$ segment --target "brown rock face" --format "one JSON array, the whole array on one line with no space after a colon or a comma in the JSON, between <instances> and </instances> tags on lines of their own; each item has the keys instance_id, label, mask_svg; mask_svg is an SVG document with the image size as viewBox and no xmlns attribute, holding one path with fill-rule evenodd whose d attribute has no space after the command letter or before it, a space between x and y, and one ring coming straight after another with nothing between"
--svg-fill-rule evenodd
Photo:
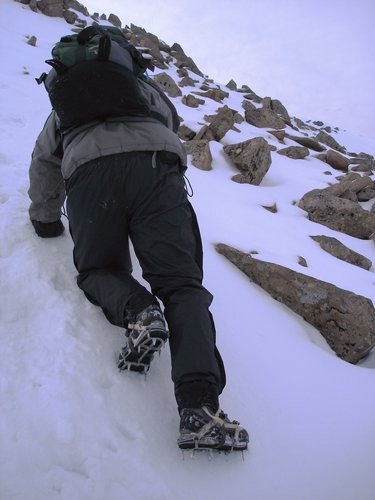
<instances>
[{"instance_id":1,"label":"brown rock face","mask_svg":"<svg viewBox=\"0 0 375 500\"><path fill-rule=\"evenodd\" d=\"M219 244L215 248L249 277L252 281L260 286L275 299L284 304L302 317L320 331L330 346L339 357L351 363L356 363L368 354L375 345L375 312L372 302L367 298L339 288L333 285L291 270L282 266L254 259L250 255L223 244Z\"/></svg>"}]
</instances>

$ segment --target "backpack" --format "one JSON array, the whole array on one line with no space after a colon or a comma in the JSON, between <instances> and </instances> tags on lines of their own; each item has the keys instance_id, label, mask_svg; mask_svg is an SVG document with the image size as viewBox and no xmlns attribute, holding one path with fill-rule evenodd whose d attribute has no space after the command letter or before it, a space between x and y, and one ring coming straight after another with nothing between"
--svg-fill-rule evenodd
<instances>
[{"instance_id":1,"label":"backpack","mask_svg":"<svg viewBox=\"0 0 375 500\"><path fill-rule=\"evenodd\" d=\"M77 34L64 36L52 49L52 59L45 62L53 67L48 74L44 73L36 80L39 84L44 83L51 103L60 121L60 129L62 133L89 122L114 117L154 117L165 123L165 119L161 115L150 109L150 105L141 91L138 79L148 80L144 75L146 69L152 67L149 60L145 59L135 47L129 43L119 28L94 25L86 28ZM175 109L163 93L162 98ZM148 82L155 89L155 83ZM157 89L161 96L161 91Z\"/></svg>"}]
</instances>

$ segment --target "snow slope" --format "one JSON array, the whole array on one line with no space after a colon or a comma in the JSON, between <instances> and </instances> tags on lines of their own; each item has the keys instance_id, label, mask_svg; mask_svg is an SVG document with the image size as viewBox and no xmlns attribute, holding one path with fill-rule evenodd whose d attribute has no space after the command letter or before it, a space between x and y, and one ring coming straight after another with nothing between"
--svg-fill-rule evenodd
<instances>
[{"instance_id":1,"label":"snow slope","mask_svg":"<svg viewBox=\"0 0 375 500\"><path fill-rule=\"evenodd\" d=\"M260 187L235 184L229 178L235 173L221 151L221 144L211 143L214 170L205 173L191 166L187 174L195 190L192 201L200 222L205 252L205 284L215 297L212 308L218 331L218 345L226 363L228 383L221 400L223 409L249 429L252 444L243 462L240 454L195 457L183 456L176 446L178 419L170 376L170 360L167 348L154 363L147 378L117 371L115 359L123 343L122 330L107 323L100 310L87 302L75 284L75 270L71 259L72 245L68 232L62 237L48 241L37 238L28 220L28 165L33 144L50 109L44 90L32 79L46 69L45 62L54 41L70 30L63 20L44 17L11 0L2 0L0 7L0 59L3 65L0 80L0 263L1 292L0 309L1 394L0 435L0 500L131 500L198 500L202 499L275 500L372 500L375 495L375 356L356 367L338 359L315 329L270 297L214 251L213 245L220 241L244 250L258 250L259 258L281 264L301 272L297 259L302 254L310 266L302 271L375 300L374 267L368 272L331 257L309 238L310 234L330 234L375 262L375 247L372 242L359 240L312 223L292 202L310 189L325 187L332 178L322 173L330 168L314 158L293 161L273 153L272 167ZM209 100L197 110L184 107L177 98L173 101L188 125L198 128L204 114L214 114L218 104ZM375 142L340 132L335 138L353 151L375 153ZM229 132L222 143L233 143L262 135L272 144L273 138L265 131L243 123L239 133ZM227 104L240 110L240 95L231 91ZM280 211L274 215L260 206L276 203ZM37 35L37 48L25 44L27 35Z\"/></svg>"}]
</instances>

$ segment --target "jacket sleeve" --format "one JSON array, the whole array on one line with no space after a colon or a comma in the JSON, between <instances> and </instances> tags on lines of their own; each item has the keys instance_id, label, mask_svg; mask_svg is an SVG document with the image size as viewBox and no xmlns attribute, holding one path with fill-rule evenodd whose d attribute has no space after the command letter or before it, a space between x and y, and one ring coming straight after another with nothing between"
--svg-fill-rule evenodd
<instances>
[{"instance_id":1,"label":"jacket sleeve","mask_svg":"<svg viewBox=\"0 0 375 500\"><path fill-rule=\"evenodd\" d=\"M29 210L30 219L42 222L53 222L59 220L61 215L61 211L65 198L65 187L61 171L62 147L61 139L56 122L56 116L53 111L49 116L42 130L37 139L33 152L29 172L30 186L28 192L31 202Z\"/></svg>"}]
</instances>

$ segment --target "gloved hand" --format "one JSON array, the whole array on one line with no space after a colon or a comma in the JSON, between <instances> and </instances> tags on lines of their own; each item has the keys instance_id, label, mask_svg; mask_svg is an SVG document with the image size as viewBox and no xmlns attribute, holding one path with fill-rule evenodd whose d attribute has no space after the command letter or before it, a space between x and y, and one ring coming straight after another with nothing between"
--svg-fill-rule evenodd
<instances>
[{"instance_id":1,"label":"gloved hand","mask_svg":"<svg viewBox=\"0 0 375 500\"><path fill-rule=\"evenodd\" d=\"M34 220L30 220L34 228L36 233L39 237L46 238L56 237L60 235L64 232L64 227L60 219L53 222L42 222Z\"/></svg>"}]
</instances>

